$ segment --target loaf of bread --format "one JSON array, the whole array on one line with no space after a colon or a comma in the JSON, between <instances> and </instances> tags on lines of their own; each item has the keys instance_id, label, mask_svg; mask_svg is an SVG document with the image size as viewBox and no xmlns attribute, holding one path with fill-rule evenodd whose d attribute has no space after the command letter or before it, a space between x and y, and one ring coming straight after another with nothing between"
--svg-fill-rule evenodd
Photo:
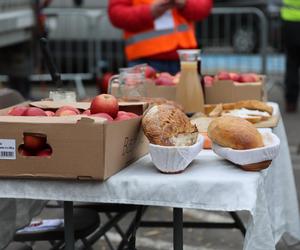
<instances>
[{"instance_id":1,"label":"loaf of bread","mask_svg":"<svg viewBox=\"0 0 300 250\"><path fill-rule=\"evenodd\" d=\"M240 150L251 149L260 147L264 147L262 136L253 124L241 118L232 116L224 116L214 119L210 124L208 128L208 135L211 140L215 143L221 146Z\"/></svg>"},{"instance_id":2,"label":"loaf of bread","mask_svg":"<svg viewBox=\"0 0 300 250\"><path fill-rule=\"evenodd\" d=\"M269 113L271 116L273 112L273 107L263 102L256 100L242 100L244 101L240 101L235 104L235 109L246 108L244 109L256 110L263 111Z\"/></svg>"},{"instance_id":3,"label":"loaf of bread","mask_svg":"<svg viewBox=\"0 0 300 250\"><path fill-rule=\"evenodd\" d=\"M240 101L233 103L213 104L205 105L205 113L208 114L209 114L216 109L220 109L221 108L217 106L220 105L222 106L222 111L225 111L238 109L242 109L242 108L250 110L255 110L259 111L266 112L271 115L272 115L273 111L273 107L261 101L255 100L242 100L244 101Z\"/></svg>"},{"instance_id":4,"label":"loaf of bread","mask_svg":"<svg viewBox=\"0 0 300 250\"><path fill-rule=\"evenodd\" d=\"M165 146L189 146L195 144L197 140L198 135L198 131L196 125L192 125L188 117L179 109L172 105L166 104L152 106L149 110L148 109L145 113L142 120L142 124L145 136L149 139L150 143Z\"/></svg>"}]
</instances>

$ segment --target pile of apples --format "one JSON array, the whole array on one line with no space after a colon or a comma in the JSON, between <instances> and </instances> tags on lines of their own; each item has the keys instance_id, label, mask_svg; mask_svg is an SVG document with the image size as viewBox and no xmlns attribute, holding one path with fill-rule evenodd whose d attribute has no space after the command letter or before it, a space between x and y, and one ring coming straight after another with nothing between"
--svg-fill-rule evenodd
<instances>
[{"instance_id":1,"label":"pile of apples","mask_svg":"<svg viewBox=\"0 0 300 250\"><path fill-rule=\"evenodd\" d=\"M167 72L163 72L159 73L152 67L148 65L147 66L145 72L145 77L148 79L152 79L156 85L161 86L175 86L179 81L180 74L178 73L174 76Z\"/></svg>"},{"instance_id":2,"label":"pile of apples","mask_svg":"<svg viewBox=\"0 0 300 250\"><path fill-rule=\"evenodd\" d=\"M241 83L258 82L260 81L260 76L254 73L241 73L241 74L234 72L220 71L219 73L214 76L204 76L204 85L207 87L212 86L214 82L214 81L223 80L230 80L232 81Z\"/></svg>"},{"instance_id":3,"label":"pile of apples","mask_svg":"<svg viewBox=\"0 0 300 250\"><path fill-rule=\"evenodd\" d=\"M117 99L113 96L108 94L102 94L95 97L92 101L89 109L81 113L80 110L74 107L66 105L61 107L54 112L50 110L44 110L40 108L35 107L31 107L19 106L12 108L8 113L8 115L15 116L67 116L80 115L84 115L92 117L100 117L105 118L108 122L115 121L119 121L126 120L138 117L139 116L131 112L119 111L119 107Z\"/></svg>"}]
</instances>

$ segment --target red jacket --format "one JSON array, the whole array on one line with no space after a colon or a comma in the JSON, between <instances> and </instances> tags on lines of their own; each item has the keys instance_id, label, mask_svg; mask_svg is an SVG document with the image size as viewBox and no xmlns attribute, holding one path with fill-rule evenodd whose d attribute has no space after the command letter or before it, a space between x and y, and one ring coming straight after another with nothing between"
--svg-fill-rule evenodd
<instances>
[{"instance_id":1,"label":"red jacket","mask_svg":"<svg viewBox=\"0 0 300 250\"><path fill-rule=\"evenodd\" d=\"M138 32L142 31L146 29L150 29L154 28L154 18L151 12L150 5L146 4L137 6L132 6L132 0L110 0L108 10L110 19L113 25L121 29L131 32ZM186 4L181 13L182 16L191 21L199 21L205 19L210 13L212 6L212 0L187 0ZM176 51L172 51L170 52L157 55L151 57L152 59L156 59L173 60L178 58Z\"/></svg>"}]
</instances>

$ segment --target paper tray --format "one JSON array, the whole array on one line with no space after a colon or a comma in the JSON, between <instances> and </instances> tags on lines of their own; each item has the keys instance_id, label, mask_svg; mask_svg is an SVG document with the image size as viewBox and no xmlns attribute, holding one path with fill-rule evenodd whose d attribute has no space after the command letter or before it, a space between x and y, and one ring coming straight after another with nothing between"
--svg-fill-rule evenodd
<instances>
[{"instance_id":1,"label":"paper tray","mask_svg":"<svg viewBox=\"0 0 300 250\"><path fill-rule=\"evenodd\" d=\"M259 169L267 167L274 158L278 155L280 147L280 141L278 137L270 131L262 130L264 131L259 131L262 135L265 146L260 148L251 149L245 150L234 150L236 149L222 147L214 143L212 148L215 153L220 156L238 165L243 166L247 166L244 168L257 168Z\"/></svg>"}]
</instances>

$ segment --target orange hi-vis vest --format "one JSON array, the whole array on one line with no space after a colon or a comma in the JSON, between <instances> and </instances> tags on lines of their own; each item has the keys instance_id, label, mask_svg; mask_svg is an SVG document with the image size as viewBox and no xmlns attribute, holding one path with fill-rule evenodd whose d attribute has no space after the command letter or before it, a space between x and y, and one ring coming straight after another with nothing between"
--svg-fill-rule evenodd
<instances>
[{"instance_id":1,"label":"orange hi-vis vest","mask_svg":"<svg viewBox=\"0 0 300 250\"><path fill-rule=\"evenodd\" d=\"M195 31L193 22L187 20L176 10L172 10L172 14L174 23L174 28L168 29L162 29L158 30L152 29L136 33L126 31L124 32L125 40L125 50L128 61L148 57L162 53L172 51L178 48L196 48L197 44L195 35ZM133 0L133 5L137 5L142 4L149 3L149 4L153 2L153 0Z\"/></svg>"}]
</instances>

